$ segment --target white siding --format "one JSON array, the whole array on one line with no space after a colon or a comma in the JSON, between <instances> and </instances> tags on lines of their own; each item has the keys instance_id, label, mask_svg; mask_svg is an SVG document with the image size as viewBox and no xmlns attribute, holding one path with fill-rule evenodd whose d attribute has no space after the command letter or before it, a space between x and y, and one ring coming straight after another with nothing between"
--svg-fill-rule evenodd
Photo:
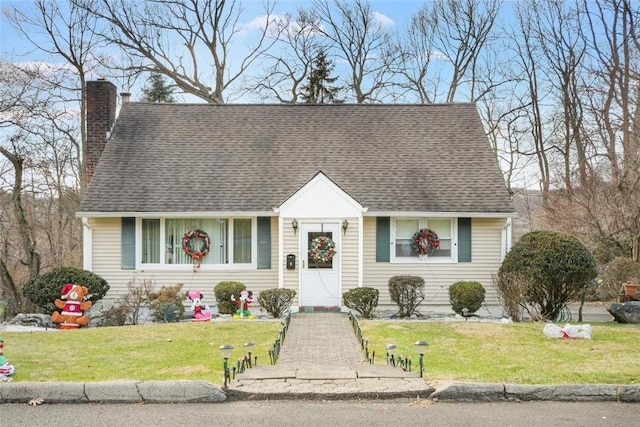
<instances>
[{"instance_id":1,"label":"white siding","mask_svg":"<svg viewBox=\"0 0 640 427\"><path fill-rule=\"evenodd\" d=\"M98 219L94 218L88 222L92 228L93 266L92 271L107 280L110 287L106 299L117 299L126 293L128 283L136 277L153 280L156 288L166 285L184 284L183 290L199 290L203 293L204 301L212 305L216 300L212 290L218 282L225 280L239 281L247 285L247 289L255 293L278 286L277 271L277 218L271 218L271 269L240 270L236 269L208 271L202 270L196 272L190 271L173 271L148 269L140 270L121 270L121 218Z\"/></svg>"}]
</instances>

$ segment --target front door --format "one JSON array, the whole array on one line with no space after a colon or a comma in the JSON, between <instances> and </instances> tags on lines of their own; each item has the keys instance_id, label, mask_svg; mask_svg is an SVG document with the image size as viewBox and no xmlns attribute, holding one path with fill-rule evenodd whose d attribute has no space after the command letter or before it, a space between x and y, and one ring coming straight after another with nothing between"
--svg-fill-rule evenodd
<instances>
[{"instance_id":1,"label":"front door","mask_svg":"<svg viewBox=\"0 0 640 427\"><path fill-rule=\"evenodd\" d=\"M301 223L300 242L301 251L300 256L300 306L340 306L341 302L339 273L340 247L340 236L339 231L340 227L338 223ZM334 241L336 253L331 260L323 262L315 259L309 254L313 240L321 236L326 236Z\"/></svg>"}]
</instances>

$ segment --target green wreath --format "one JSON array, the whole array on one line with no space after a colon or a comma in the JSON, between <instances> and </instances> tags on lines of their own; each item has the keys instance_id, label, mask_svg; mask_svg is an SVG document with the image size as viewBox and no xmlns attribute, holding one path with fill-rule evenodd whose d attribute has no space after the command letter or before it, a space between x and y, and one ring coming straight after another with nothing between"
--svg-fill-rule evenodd
<instances>
[{"instance_id":1,"label":"green wreath","mask_svg":"<svg viewBox=\"0 0 640 427\"><path fill-rule=\"evenodd\" d=\"M422 229L415 233L412 239L411 246L414 251L420 255L425 255L429 253L440 249L440 244L438 236L436 232L430 229L426 228Z\"/></svg>"},{"instance_id":2,"label":"green wreath","mask_svg":"<svg viewBox=\"0 0 640 427\"><path fill-rule=\"evenodd\" d=\"M310 258L319 263L321 262L323 263L331 261L336 252L335 247L335 242L330 238L326 236L320 236L312 240L311 247L308 252Z\"/></svg>"},{"instance_id":3,"label":"green wreath","mask_svg":"<svg viewBox=\"0 0 640 427\"><path fill-rule=\"evenodd\" d=\"M210 239L207 233L201 230L198 229L189 231L183 236L182 243L183 251L190 257L195 260L198 268L200 264L200 260L208 254L210 250ZM202 240L202 244L198 249L195 246L197 240Z\"/></svg>"}]
</instances>

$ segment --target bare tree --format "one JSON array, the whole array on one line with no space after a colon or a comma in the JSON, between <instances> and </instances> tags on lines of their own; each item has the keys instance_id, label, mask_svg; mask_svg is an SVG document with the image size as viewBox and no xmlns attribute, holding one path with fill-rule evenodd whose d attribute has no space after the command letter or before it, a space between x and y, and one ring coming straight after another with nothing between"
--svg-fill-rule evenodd
<instances>
[{"instance_id":1,"label":"bare tree","mask_svg":"<svg viewBox=\"0 0 640 427\"><path fill-rule=\"evenodd\" d=\"M398 96L402 96L406 93L416 95L420 103L433 103L438 97L438 90L441 86L443 77L438 73L433 71L431 64L436 54L434 47L434 27L429 18L429 6L426 5L411 17L410 23L403 33L397 37L392 48L399 52L395 59L393 66L393 73L402 77L393 84L403 92Z\"/></svg>"},{"instance_id":2,"label":"bare tree","mask_svg":"<svg viewBox=\"0 0 640 427\"><path fill-rule=\"evenodd\" d=\"M80 109L79 113L80 131L79 137L72 132L64 132L79 154L75 157L78 163L80 187L83 191L86 186L84 168L86 132L86 103L85 89L87 76L99 63L99 59L96 54L101 46L100 41L95 37L96 27L96 20L84 9L71 2L61 8L60 2L52 0L33 0L35 14L26 13L17 7L8 8L3 11L14 27L33 47L55 59L59 58L69 65L78 79L60 80L52 81L48 85L56 90L67 94L76 93ZM95 7L95 1L87 0L85 7ZM33 34L45 34L45 39L34 39Z\"/></svg>"},{"instance_id":3,"label":"bare tree","mask_svg":"<svg viewBox=\"0 0 640 427\"><path fill-rule=\"evenodd\" d=\"M323 37L314 30L319 26L316 16L307 13L300 9L294 19L289 13L274 23L278 28L277 33L279 37L277 43L273 45L270 51L265 51L263 55L265 66L260 75L250 78L244 93L259 94L262 99L270 100L274 99L282 103L295 103L299 101L301 86L309 74L315 53L319 49L323 48Z\"/></svg>"},{"instance_id":4,"label":"bare tree","mask_svg":"<svg viewBox=\"0 0 640 427\"><path fill-rule=\"evenodd\" d=\"M371 5L365 0L345 1L313 0L313 8L309 13L318 17L319 24L315 30L322 34L330 40L333 47L338 52L338 56L348 64L350 75L347 84L352 91L356 103L362 103L381 100L378 97L383 89L389 86L391 77L390 68L392 53L387 49L389 36L381 22L377 20Z\"/></svg>"},{"instance_id":5,"label":"bare tree","mask_svg":"<svg viewBox=\"0 0 640 427\"><path fill-rule=\"evenodd\" d=\"M106 28L97 30L100 37L111 45L120 47L128 61L120 67L123 71L134 74L149 72L161 74L173 81L179 90L211 103L225 103L225 95L265 51L271 47L278 35L273 33L272 5L265 3L265 14L258 39L248 48L233 43L234 38L243 30L240 20L243 10L240 4L234 0L143 0L136 2L125 0L97 0L98 5L94 5L92 0L71 0L101 19ZM237 64L232 64L232 53L245 52Z\"/></svg>"},{"instance_id":6,"label":"bare tree","mask_svg":"<svg viewBox=\"0 0 640 427\"><path fill-rule=\"evenodd\" d=\"M608 0L596 3L583 1L584 19L588 24L586 35L591 55L589 73L593 80L588 92L588 109L594 142L603 152L596 157L599 176L591 180L603 182L608 192L589 193L591 198L581 201L591 214L595 227L604 239L614 238L622 247L627 240L632 258L640 262L640 194L639 190L640 108L640 68L637 63L640 52L640 11L636 2L625 0ZM606 160L606 170L602 166L602 159ZM604 210L603 202L608 204Z\"/></svg>"}]
</instances>

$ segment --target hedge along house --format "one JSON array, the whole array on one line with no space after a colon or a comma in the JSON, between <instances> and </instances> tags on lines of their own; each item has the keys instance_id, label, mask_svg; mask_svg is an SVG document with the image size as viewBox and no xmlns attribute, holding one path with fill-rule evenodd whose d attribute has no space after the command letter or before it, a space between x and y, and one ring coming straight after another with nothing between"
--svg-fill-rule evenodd
<instances>
[{"instance_id":1,"label":"hedge along house","mask_svg":"<svg viewBox=\"0 0 640 427\"><path fill-rule=\"evenodd\" d=\"M450 312L448 286L459 280L481 281L487 291L487 305L498 304L491 280L511 243L511 218L516 215L494 152L490 148L474 104L393 105L239 105L123 103L115 121L117 90L109 81L100 80L87 83L88 115L88 188L78 213L84 223L84 267L105 278L112 288L106 298L116 298L127 291L127 284L137 276L152 279L156 286L184 283L184 290L202 290L205 302L214 303L213 287L222 280L242 281L254 293L276 287L293 289L298 293L293 307L340 307L342 293L357 287L373 287L380 291L379 307L394 308L388 292L388 279L395 275L420 275L426 280L424 310ZM205 257L189 256L183 248L184 235L195 230L205 232L211 242ZM440 249L421 256L410 246L414 235L421 229L430 229L439 237ZM320 263L310 255L310 245L320 236L329 237L336 246L333 259ZM194 252L204 247L204 239L193 238L186 241Z\"/></svg>"}]
</instances>

